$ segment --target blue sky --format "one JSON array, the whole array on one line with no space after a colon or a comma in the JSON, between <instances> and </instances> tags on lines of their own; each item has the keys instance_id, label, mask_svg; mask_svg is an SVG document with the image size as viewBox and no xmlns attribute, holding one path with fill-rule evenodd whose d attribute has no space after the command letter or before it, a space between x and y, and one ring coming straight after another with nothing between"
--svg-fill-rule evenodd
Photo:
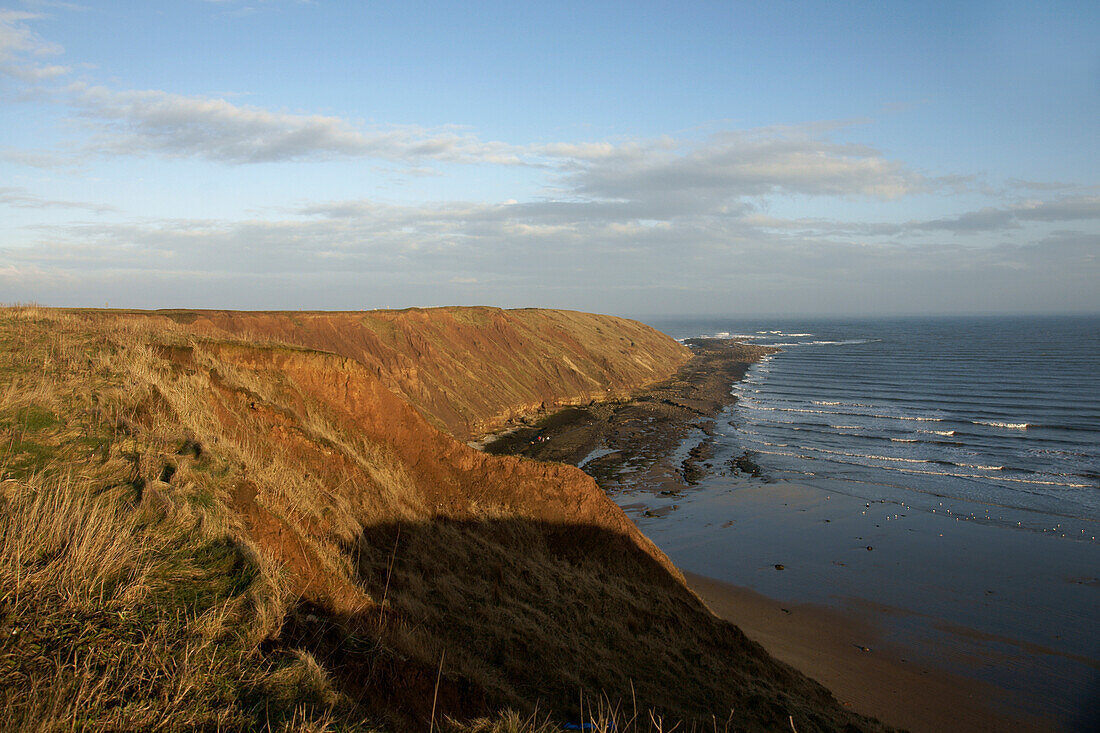
<instances>
[{"instance_id":1,"label":"blue sky","mask_svg":"<svg viewBox=\"0 0 1100 733\"><path fill-rule=\"evenodd\" d=\"M1100 312L1100 11L1095 3L495 3L184 0L109 2L25 1L0 4L0 300L76 306L343 309L452 304L563 307L626 314Z\"/></svg>"}]
</instances>

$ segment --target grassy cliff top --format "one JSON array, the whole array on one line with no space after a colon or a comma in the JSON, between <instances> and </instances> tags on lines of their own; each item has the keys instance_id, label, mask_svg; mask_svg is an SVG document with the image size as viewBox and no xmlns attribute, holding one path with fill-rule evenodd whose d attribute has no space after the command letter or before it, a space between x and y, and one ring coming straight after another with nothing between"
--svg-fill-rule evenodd
<instances>
[{"instance_id":1,"label":"grassy cliff top","mask_svg":"<svg viewBox=\"0 0 1100 733\"><path fill-rule=\"evenodd\" d=\"M732 730L769 730L795 722L799 731L878 727L841 709L826 690L773 660L735 628L709 614L665 557L581 471L568 466L478 453L428 421L424 408L391 387L380 367L303 338L280 343L278 334L238 335L157 315L12 308L0 311L0 671L0 717L9 729L155 729L418 730L441 724L456 730L532 730L566 721L616 719L618 731L726 720ZM500 325L496 312L439 311L446 324L469 317L488 335L541 325L568 334L571 314L519 312L517 323ZM576 329L600 329L611 344L632 340L631 322L593 318ZM432 371L432 353L420 348L416 369ZM317 314L326 333L339 333L329 314ZM395 334L417 331L401 318Z\"/></svg>"}]
</instances>

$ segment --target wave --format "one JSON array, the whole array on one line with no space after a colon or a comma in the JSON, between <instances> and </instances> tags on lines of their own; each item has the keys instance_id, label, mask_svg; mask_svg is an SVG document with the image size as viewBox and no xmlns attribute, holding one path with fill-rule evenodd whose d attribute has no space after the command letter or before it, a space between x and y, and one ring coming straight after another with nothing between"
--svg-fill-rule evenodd
<instances>
[{"instance_id":1,"label":"wave","mask_svg":"<svg viewBox=\"0 0 1100 733\"><path fill-rule=\"evenodd\" d=\"M828 410L818 410L807 408L778 407L749 404L745 406L753 410L804 413L833 416L843 416L876 419L883 419L928 422L943 422L948 418L920 416L889 415L855 412L848 412Z\"/></svg>"},{"instance_id":2,"label":"wave","mask_svg":"<svg viewBox=\"0 0 1100 733\"><path fill-rule=\"evenodd\" d=\"M675 339L681 343L691 339L708 339L731 340L741 340L766 338L767 337L755 334L742 334L723 331L709 334L706 333Z\"/></svg>"},{"instance_id":3,"label":"wave","mask_svg":"<svg viewBox=\"0 0 1100 733\"><path fill-rule=\"evenodd\" d=\"M822 423L817 423L774 421L753 421L751 424L767 427L773 427L783 430L802 431L827 437L842 436L857 437L862 439L889 442L911 443L930 442L929 438L912 437L910 432L900 428L874 428L864 425L859 426L851 425L834 425ZM904 435L907 437L892 437L888 434ZM845 432L851 429L857 429L862 432Z\"/></svg>"},{"instance_id":4,"label":"wave","mask_svg":"<svg viewBox=\"0 0 1100 733\"><path fill-rule=\"evenodd\" d=\"M922 430L917 432L932 434L949 437L957 436L957 432L954 430L941 431L935 430Z\"/></svg>"},{"instance_id":5,"label":"wave","mask_svg":"<svg viewBox=\"0 0 1100 733\"><path fill-rule=\"evenodd\" d=\"M851 453L842 451L837 451L819 448L809 448L809 450L832 455L838 455L853 458L860 458L870 460L925 464L935 462L927 459L918 459L879 455L873 454Z\"/></svg>"},{"instance_id":6,"label":"wave","mask_svg":"<svg viewBox=\"0 0 1100 733\"><path fill-rule=\"evenodd\" d=\"M935 464L990 471L1004 471L1006 466L995 466L957 462L939 459L921 459L879 455L875 454L853 453L817 448L803 448L817 452L854 458L905 463L916 463ZM1031 471L1023 471L1027 473L1035 473Z\"/></svg>"},{"instance_id":7,"label":"wave","mask_svg":"<svg viewBox=\"0 0 1100 733\"><path fill-rule=\"evenodd\" d=\"M915 416L878 415L865 415L863 416L880 419L892 419L909 421L932 422L943 422L945 418Z\"/></svg>"},{"instance_id":8,"label":"wave","mask_svg":"<svg viewBox=\"0 0 1100 733\"><path fill-rule=\"evenodd\" d=\"M973 424L1010 429L1025 430L1032 426L1028 423L1012 423L993 421L973 421Z\"/></svg>"},{"instance_id":9,"label":"wave","mask_svg":"<svg viewBox=\"0 0 1100 733\"><path fill-rule=\"evenodd\" d=\"M759 339L763 337L755 334L744 334L725 332L719 332L708 337L710 338L727 339Z\"/></svg>"},{"instance_id":10,"label":"wave","mask_svg":"<svg viewBox=\"0 0 1100 733\"><path fill-rule=\"evenodd\" d=\"M812 404L823 406L837 406L863 408L875 408L876 405L868 403L837 401L813 400ZM789 402L795 402L795 400L786 400ZM850 413L853 414L858 414L862 415L864 413Z\"/></svg>"},{"instance_id":11,"label":"wave","mask_svg":"<svg viewBox=\"0 0 1100 733\"><path fill-rule=\"evenodd\" d=\"M1093 485L1089 484L1069 483L1053 481L1046 481L1025 479L1002 477L998 477L991 480L1027 484L1059 486L1073 488L1093 488Z\"/></svg>"},{"instance_id":12,"label":"wave","mask_svg":"<svg viewBox=\"0 0 1100 733\"><path fill-rule=\"evenodd\" d=\"M1028 428L1035 428L1050 429L1066 431L1074 431L1091 432L1095 433L1100 432L1100 427L1075 425L1055 424L1037 424L1031 423Z\"/></svg>"},{"instance_id":13,"label":"wave","mask_svg":"<svg viewBox=\"0 0 1100 733\"><path fill-rule=\"evenodd\" d=\"M813 345L855 345L873 343L882 339L845 339L843 340L820 340L789 342L767 343L763 345L778 347L789 347Z\"/></svg>"},{"instance_id":14,"label":"wave","mask_svg":"<svg viewBox=\"0 0 1100 733\"><path fill-rule=\"evenodd\" d=\"M1055 481L1032 479L1013 478L1001 476L994 477L980 474L962 473L950 471L940 471L922 470L897 466L873 466L831 457L817 457L809 455L777 451L758 450L757 453L784 456L808 460L821 460L866 468L872 468L910 474L957 478L963 478L998 482L1007 482L1031 485L1054 486L1069 488L1093 488L1092 484L1071 483L1062 481ZM991 467L980 467L984 470L996 470ZM959 464L947 464L963 467ZM845 454L836 454L842 456Z\"/></svg>"}]
</instances>

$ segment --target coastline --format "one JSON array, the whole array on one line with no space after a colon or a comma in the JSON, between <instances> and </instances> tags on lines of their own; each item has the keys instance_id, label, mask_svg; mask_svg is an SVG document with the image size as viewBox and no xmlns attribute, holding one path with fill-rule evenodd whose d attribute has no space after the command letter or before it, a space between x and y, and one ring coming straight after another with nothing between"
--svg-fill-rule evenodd
<instances>
[{"instance_id":1,"label":"coastline","mask_svg":"<svg viewBox=\"0 0 1100 733\"><path fill-rule=\"evenodd\" d=\"M709 728L717 717L745 730L885 730L884 725L842 707L824 687L783 664L705 607L670 561L586 474L570 466L480 454L429 422L417 408L387 387L376 368L344 355L294 345L198 336L164 324L20 308L4 311L0 334L13 349L1 350L8 397L0 416L9 445L2 469L7 544L3 558L6 586L21 591L0 620L7 690L34 689L43 694L0 696L0 709L16 728L71 727L74 720L97 728L310 726L423 730L448 717L456 729L542 728L607 714L625 729L627 709L659 716L670 725ZM650 360L649 373L673 374L687 350L657 332L670 358ZM596 356L609 380L624 374L631 392L652 382ZM623 344L615 358L634 361L626 333L607 328L603 337ZM165 701L157 691L182 686L194 692ZM537 348L531 358L550 371L558 365ZM540 372L513 379L539 389ZM599 381L596 396L617 394Z\"/></svg>"},{"instance_id":2,"label":"coastline","mask_svg":"<svg viewBox=\"0 0 1100 733\"><path fill-rule=\"evenodd\" d=\"M692 351L692 358L672 377L638 392L629 399L589 403L539 415L517 418L506 429L481 439L475 446L491 454L519 455L541 461L553 461L577 465L594 477L604 490L611 493L657 487L671 494L686 490L707 472L709 456L705 445L690 455L676 455L676 449L693 430L706 437L701 442L707 445L715 429L715 420L722 410L737 401L729 387L743 378L750 366L776 349L721 339L696 338L684 342ZM742 462L742 467L751 473L755 466Z\"/></svg>"},{"instance_id":3,"label":"coastline","mask_svg":"<svg viewBox=\"0 0 1100 733\"><path fill-rule=\"evenodd\" d=\"M894 503L867 504L837 480L829 488L763 481L749 457L714 452L724 409L736 400L729 389L764 352L720 351L721 344L702 340L700 352L674 379L628 401L568 409L516 427L488 450L572 463L587 471L686 575L692 588L716 614L733 622L772 654L826 686L850 709L914 731L1085 729L1100 672L1089 618L1057 607L1072 594L1066 608L1087 608L1093 584L1069 581L1089 577L1088 553L1071 544L1043 545L1044 538L935 515L905 514ZM1041 638L1026 626L1032 611L1056 618L1057 633ZM683 397L708 392L713 399L704 406ZM1002 572L1006 566L1023 568L1018 572Z\"/></svg>"}]
</instances>

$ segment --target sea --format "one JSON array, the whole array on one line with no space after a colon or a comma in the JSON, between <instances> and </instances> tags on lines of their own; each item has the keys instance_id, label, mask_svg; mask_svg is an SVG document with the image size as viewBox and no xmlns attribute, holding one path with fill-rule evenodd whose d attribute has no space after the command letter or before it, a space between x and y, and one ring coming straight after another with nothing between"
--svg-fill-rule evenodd
<instances>
[{"instance_id":1,"label":"sea","mask_svg":"<svg viewBox=\"0 0 1100 733\"><path fill-rule=\"evenodd\" d=\"M1096 542L1100 519L1100 317L972 317L865 319L718 318L649 320L651 324L678 339L702 336L735 339L780 349L751 368L743 381L730 387L739 400L723 417L723 440L735 450L747 452L769 478L826 485L872 500L885 499L918 510L955 513L970 520L1008 524L1077 540Z\"/></svg>"},{"instance_id":2,"label":"sea","mask_svg":"<svg viewBox=\"0 0 1100 733\"><path fill-rule=\"evenodd\" d=\"M1062 317L818 318L652 318L643 320L675 338L715 337L776 347L777 351L751 367L743 380L730 386L737 399L705 430L689 431L671 464L709 440L709 475L685 491L627 491L610 495L680 569L750 589L786 605L808 603L874 619L883 639L904 647L906 656L1000 687L1017 708L1072 729L1089 729L1100 707L1100 501L1100 316ZM737 471L738 458L747 455L759 468L759 477Z\"/></svg>"}]
</instances>

